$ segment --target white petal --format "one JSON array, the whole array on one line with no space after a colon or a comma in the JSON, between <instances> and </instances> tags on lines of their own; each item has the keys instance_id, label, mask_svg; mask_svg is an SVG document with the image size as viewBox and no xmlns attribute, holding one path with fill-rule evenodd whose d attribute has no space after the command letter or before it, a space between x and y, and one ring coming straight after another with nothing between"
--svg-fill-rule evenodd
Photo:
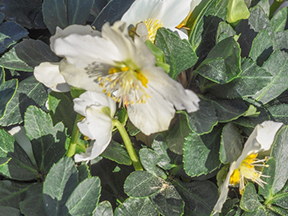
<instances>
[{"instance_id":1,"label":"white petal","mask_svg":"<svg viewBox=\"0 0 288 216\"><path fill-rule=\"evenodd\" d=\"M144 74L143 75L148 79L148 88L152 88L153 90L157 92L163 97L174 105L177 110L182 110L186 109L188 113L197 111L199 109L199 105L198 104L200 100L196 94L190 90L185 90L181 84L169 77L169 75L164 72L162 68L156 67L149 67L151 68L146 68L140 71Z\"/></svg>"},{"instance_id":2,"label":"white petal","mask_svg":"<svg viewBox=\"0 0 288 216\"><path fill-rule=\"evenodd\" d=\"M171 121L175 114L175 110L172 103L166 100L160 95L156 92L146 92L151 96L146 103L129 105L127 109L128 115L132 123L146 135L150 135L152 133L168 130Z\"/></svg>"},{"instance_id":3,"label":"white petal","mask_svg":"<svg viewBox=\"0 0 288 216\"><path fill-rule=\"evenodd\" d=\"M62 60L60 63L59 68L63 77L64 77L68 84L69 84L72 86L80 88L91 91L95 91L99 92L103 91L99 88L99 85L93 80L96 78L91 77L87 74L87 70L86 70L83 68L77 68L73 65L69 63L65 60Z\"/></svg>"},{"instance_id":4,"label":"white petal","mask_svg":"<svg viewBox=\"0 0 288 216\"><path fill-rule=\"evenodd\" d=\"M256 139L261 146L261 150L266 151L270 149L272 145L276 134L279 129L283 124L283 123L276 122L272 121L266 121L262 123L258 129Z\"/></svg>"},{"instance_id":5,"label":"white petal","mask_svg":"<svg viewBox=\"0 0 288 216\"><path fill-rule=\"evenodd\" d=\"M85 153L77 154L74 157L75 162L88 161L93 159L97 157L102 153L103 153L106 148L107 148L111 140L111 136L110 139L105 141L100 139L99 140L91 141L92 142L90 147L87 148Z\"/></svg>"},{"instance_id":6,"label":"white petal","mask_svg":"<svg viewBox=\"0 0 288 216\"><path fill-rule=\"evenodd\" d=\"M100 108L101 109L104 107L108 107L110 108L111 116L112 118L114 116L116 109L116 105L114 101L105 94L103 93L94 92L90 91L86 91L85 93L81 94L79 98L76 98L73 100L74 104L74 109L75 111L83 116L86 116L86 111L87 107L89 107L93 105Z\"/></svg>"},{"instance_id":7,"label":"white petal","mask_svg":"<svg viewBox=\"0 0 288 216\"><path fill-rule=\"evenodd\" d=\"M180 30L175 28L173 31L176 31L181 39L185 39L188 40L188 36L187 32L185 33L184 31L187 31L185 29L183 30L182 29Z\"/></svg>"},{"instance_id":8,"label":"white petal","mask_svg":"<svg viewBox=\"0 0 288 216\"><path fill-rule=\"evenodd\" d=\"M101 34L99 31L93 30L91 26L89 25L84 26L80 25L71 25L62 30L61 28L57 27L56 26L56 31L55 35L50 38L50 42L52 51L54 51L54 44L56 39L65 37L72 34L85 35L101 36Z\"/></svg>"},{"instance_id":9,"label":"white petal","mask_svg":"<svg viewBox=\"0 0 288 216\"><path fill-rule=\"evenodd\" d=\"M221 212L223 205L226 201L228 194L229 190L229 186L230 178L233 173L233 172L236 168L236 165L234 161L230 166L229 168L229 172L228 172L226 177L225 180L220 187L220 194L216 204L215 205L213 209L214 211L212 215L216 215L216 214Z\"/></svg>"},{"instance_id":10,"label":"white petal","mask_svg":"<svg viewBox=\"0 0 288 216\"><path fill-rule=\"evenodd\" d=\"M133 2L133 3L120 20L126 22L128 26L131 24L135 25L134 26L139 22L147 20L149 18L157 18L155 17L150 17L157 13L156 11L160 8L163 3L163 1L159 0L137 0Z\"/></svg>"},{"instance_id":11,"label":"white petal","mask_svg":"<svg viewBox=\"0 0 288 216\"><path fill-rule=\"evenodd\" d=\"M43 62L45 63L41 63L38 67L37 65L34 70L34 75L37 80L42 83L46 86L50 88L54 91L59 92L66 92L70 91L71 87L69 84L67 84L64 78L60 72L59 69L59 64L61 63L57 63Z\"/></svg>"},{"instance_id":12,"label":"white petal","mask_svg":"<svg viewBox=\"0 0 288 216\"><path fill-rule=\"evenodd\" d=\"M82 134L83 134L93 140L101 139L108 140L108 139L111 135L112 123L111 117L102 112L103 106L98 106L92 105L86 109L85 118L85 119L78 123L77 124L78 127Z\"/></svg>"}]
</instances>

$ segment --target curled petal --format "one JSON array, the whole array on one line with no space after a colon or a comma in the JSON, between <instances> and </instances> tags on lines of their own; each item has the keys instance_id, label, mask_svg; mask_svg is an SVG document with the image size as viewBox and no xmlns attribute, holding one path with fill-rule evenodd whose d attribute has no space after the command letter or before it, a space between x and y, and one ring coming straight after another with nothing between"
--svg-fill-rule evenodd
<instances>
[{"instance_id":1,"label":"curled petal","mask_svg":"<svg viewBox=\"0 0 288 216\"><path fill-rule=\"evenodd\" d=\"M63 76L60 72L59 69L59 64L61 63L57 63L43 62L45 63L41 63L38 67L37 65L34 70L34 75L37 80L42 83L49 88L50 88L54 91L59 92L66 92L70 91L71 87L66 81Z\"/></svg>"}]
</instances>

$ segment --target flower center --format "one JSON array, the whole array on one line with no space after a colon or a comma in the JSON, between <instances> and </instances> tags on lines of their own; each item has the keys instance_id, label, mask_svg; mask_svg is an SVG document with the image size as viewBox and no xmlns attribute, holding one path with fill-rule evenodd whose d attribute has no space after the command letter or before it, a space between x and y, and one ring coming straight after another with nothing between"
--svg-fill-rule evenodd
<instances>
[{"instance_id":1,"label":"flower center","mask_svg":"<svg viewBox=\"0 0 288 216\"><path fill-rule=\"evenodd\" d=\"M266 159L261 160L257 159L258 154L253 153L255 154L248 155L241 163L237 169L235 169L230 178L230 184L234 186L238 184L239 184L240 188L240 194L242 194L245 187L245 179L249 179L263 187L267 183L260 178L262 177L270 177L268 176L263 175L261 171L255 169L255 167L262 167L266 166L267 167L269 165L265 165Z\"/></svg>"},{"instance_id":2,"label":"flower center","mask_svg":"<svg viewBox=\"0 0 288 216\"><path fill-rule=\"evenodd\" d=\"M156 38L157 30L161 27L163 27L163 22L158 19L153 18L153 19L148 18L148 19L144 21L144 23L146 26L148 30L149 38L150 41L154 43L154 42Z\"/></svg>"},{"instance_id":3,"label":"flower center","mask_svg":"<svg viewBox=\"0 0 288 216\"><path fill-rule=\"evenodd\" d=\"M132 105L135 103L145 103L150 96L146 93L145 88L147 88L148 80L140 71L134 70L127 66L121 67L113 67L108 70L108 75L104 76L98 76L95 81L99 84L100 88L102 88L103 93L106 93L108 97L111 97L114 101L118 102L120 107L123 103L125 106Z\"/></svg>"}]
</instances>

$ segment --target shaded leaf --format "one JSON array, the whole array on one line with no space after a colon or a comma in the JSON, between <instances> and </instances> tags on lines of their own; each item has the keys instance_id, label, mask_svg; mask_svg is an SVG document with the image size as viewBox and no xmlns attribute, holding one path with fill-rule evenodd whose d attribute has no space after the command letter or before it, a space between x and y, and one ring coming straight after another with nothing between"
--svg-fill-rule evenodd
<instances>
[{"instance_id":1,"label":"shaded leaf","mask_svg":"<svg viewBox=\"0 0 288 216\"><path fill-rule=\"evenodd\" d=\"M191 67L196 63L198 58L194 52L191 46L187 40L183 40L178 36L174 33L168 30L169 29L160 28L157 32L156 40L155 41L155 45L163 51L164 53L166 63L170 65L170 69L169 74L170 77L176 80L179 74L183 71Z\"/></svg>"},{"instance_id":2,"label":"shaded leaf","mask_svg":"<svg viewBox=\"0 0 288 216\"><path fill-rule=\"evenodd\" d=\"M160 190L162 186L162 180L152 174L145 171L133 171L127 178L124 184L124 190L129 196L134 197L145 197L150 196L154 194Z\"/></svg>"},{"instance_id":3,"label":"shaded leaf","mask_svg":"<svg viewBox=\"0 0 288 216\"><path fill-rule=\"evenodd\" d=\"M99 203L94 212L93 216L113 216L113 210L111 205L110 202L106 201L102 201L104 202Z\"/></svg>"},{"instance_id":4,"label":"shaded leaf","mask_svg":"<svg viewBox=\"0 0 288 216\"><path fill-rule=\"evenodd\" d=\"M219 23L217 30L217 34L216 39L217 39L217 43L229 37L233 37L236 33L234 29L233 30L232 26L227 23L223 21Z\"/></svg>"},{"instance_id":5,"label":"shaded leaf","mask_svg":"<svg viewBox=\"0 0 288 216\"><path fill-rule=\"evenodd\" d=\"M115 210L114 215L115 216L145 216L157 216L158 214L157 210L154 207L149 199L150 198L130 198L126 199L124 203L123 203Z\"/></svg>"},{"instance_id":6,"label":"shaded leaf","mask_svg":"<svg viewBox=\"0 0 288 216\"><path fill-rule=\"evenodd\" d=\"M0 26L0 53L2 53L11 45L15 43L22 38L27 36L28 35L28 31L24 28L16 23L11 21L7 21Z\"/></svg>"},{"instance_id":7,"label":"shaded leaf","mask_svg":"<svg viewBox=\"0 0 288 216\"><path fill-rule=\"evenodd\" d=\"M51 34L54 34L57 26L63 29L64 28L70 25L74 24L78 24L82 25L86 24L90 11L94 2L93 0L87 0L83 2L84 1L78 0L66 0L68 1L62 0L58 1L50 0L44 0L42 7L44 21Z\"/></svg>"},{"instance_id":8,"label":"shaded leaf","mask_svg":"<svg viewBox=\"0 0 288 216\"><path fill-rule=\"evenodd\" d=\"M215 45L209 53L205 60L196 68L197 72L206 78L214 82L221 84L227 83L237 77L241 72L240 49L239 44L231 37L228 38L224 39Z\"/></svg>"},{"instance_id":9,"label":"shaded leaf","mask_svg":"<svg viewBox=\"0 0 288 216\"><path fill-rule=\"evenodd\" d=\"M241 154L243 145L242 144L242 138L240 132L236 126L232 123L229 123L224 126L221 136L220 155L220 161L225 164L230 163L237 160L237 159Z\"/></svg>"},{"instance_id":10,"label":"shaded leaf","mask_svg":"<svg viewBox=\"0 0 288 216\"><path fill-rule=\"evenodd\" d=\"M20 82L18 86L17 90L14 96L10 102L7 106L6 112L4 116L0 121L0 125L5 126L7 126L23 122L24 114L29 105L35 105L42 106L45 102L47 99L47 93L45 87L34 78L34 76L31 76Z\"/></svg>"},{"instance_id":11,"label":"shaded leaf","mask_svg":"<svg viewBox=\"0 0 288 216\"><path fill-rule=\"evenodd\" d=\"M132 164L132 162L129 156L127 151L123 146L116 142L117 141L112 140L105 151L101 154L101 156L116 162L119 164L130 165Z\"/></svg>"},{"instance_id":12,"label":"shaded leaf","mask_svg":"<svg viewBox=\"0 0 288 216\"><path fill-rule=\"evenodd\" d=\"M189 183L185 183L178 181L174 181L173 183L181 196L185 203L184 214L186 216L208 215L211 213L211 212L218 198L218 192L217 188L212 182L208 181L197 181Z\"/></svg>"},{"instance_id":13,"label":"shaded leaf","mask_svg":"<svg viewBox=\"0 0 288 216\"><path fill-rule=\"evenodd\" d=\"M82 164L78 166L77 165L78 175L78 182L81 182L86 179L91 177L90 171L88 166L86 164Z\"/></svg>"},{"instance_id":14,"label":"shaded leaf","mask_svg":"<svg viewBox=\"0 0 288 216\"><path fill-rule=\"evenodd\" d=\"M42 184L36 183L38 184L34 184L26 191L24 199L19 203L21 211L24 215L35 216L45 215L42 190L43 190L43 184L41 183Z\"/></svg>"},{"instance_id":15,"label":"shaded leaf","mask_svg":"<svg viewBox=\"0 0 288 216\"><path fill-rule=\"evenodd\" d=\"M248 183L246 186L244 191L240 202L240 206L243 210L248 211L254 211L258 208L262 206L258 199L258 195L257 194L254 186L253 183Z\"/></svg>"},{"instance_id":16,"label":"shaded leaf","mask_svg":"<svg viewBox=\"0 0 288 216\"><path fill-rule=\"evenodd\" d=\"M0 206L0 211L2 215L17 216L21 216L21 213L19 209L11 207Z\"/></svg>"},{"instance_id":17,"label":"shaded leaf","mask_svg":"<svg viewBox=\"0 0 288 216\"><path fill-rule=\"evenodd\" d=\"M184 212L184 202L174 186L169 183L163 183L162 189L155 194L150 197L150 199L159 212L164 215L175 216L179 216L183 214Z\"/></svg>"},{"instance_id":18,"label":"shaded leaf","mask_svg":"<svg viewBox=\"0 0 288 216\"><path fill-rule=\"evenodd\" d=\"M286 126L279 130L274 142L274 144L272 147L271 156L273 156L274 157L276 161L276 165L274 181L272 190L273 194L274 194L280 191L284 186L288 178L288 171L283 164L285 164L288 160L288 151L287 147L288 137L288 126Z\"/></svg>"},{"instance_id":19,"label":"shaded leaf","mask_svg":"<svg viewBox=\"0 0 288 216\"><path fill-rule=\"evenodd\" d=\"M53 165L48 174L44 183L43 188L43 197L46 215L49 216L61 215L61 211L67 210L65 205L69 197L72 193L78 184L78 180L77 171L71 158L65 157L60 160L60 161Z\"/></svg>"},{"instance_id":20,"label":"shaded leaf","mask_svg":"<svg viewBox=\"0 0 288 216\"><path fill-rule=\"evenodd\" d=\"M221 131L219 128L215 128L212 132L208 134L200 135L196 133L190 133L185 142L184 147L184 157L183 159L185 172L190 176L198 176L202 174L206 174L212 172L220 166L219 153L220 137Z\"/></svg>"},{"instance_id":21,"label":"shaded leaf","mask_svg":"<svg viewBox=\"0 0 288 216\"><path fill-rule=\"evenodd\" d=\"M66 151L65 146L65 142L66 136L64 132L64 126L61 122L53 126L52 120L49 114L46 113L40 109L34 106L31 106L26 109L24 120L24 126L28 137L31 141L32 146L35 159L39 169L47 174L52 165L62 158Z\"/></svg>"}]
</instances>

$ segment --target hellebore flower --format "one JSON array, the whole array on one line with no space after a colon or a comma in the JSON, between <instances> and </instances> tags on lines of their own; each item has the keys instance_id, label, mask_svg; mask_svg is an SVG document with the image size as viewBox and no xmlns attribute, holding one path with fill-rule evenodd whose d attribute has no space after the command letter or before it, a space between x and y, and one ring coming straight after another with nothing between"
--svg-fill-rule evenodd
<instances>
[{"instance_id":1,"label":"hellebore flower","mask_svg":"<svg viewBox=\"0 0 288 216\"><path fill-rule=\"evenodd\" d=\"M162 68L155 66L155 57L143 41L136 36L133 42L128 35L128 31L124 22L118 21L112 27L107 23L103 25L101 36L100 38L99 33L88 26L73 25L63 30L57 27L56 33L51 39L51 48L58 56L65 57L59 64L59 71L69 85L91 91L102 92L120 104L126 106L129 118L134 125L147 135L168 129L171 119L174 117L175 109L180 110L186 109L189 113L198 110L199 97L190 90L185 90L182 85L169 77Z\"/></svg>"},{"instance_id":2,"label":"hellebore flower","mask_svg":"<svg viewBox=\"0 0 288 216\"><path fill-rule=\"evenodd\" d=\"M108 146L111 140L112 134L112 120L114 116L116 109L116 105L114 101L110 98L108 98L105 94L96 92L86 91L85 93L81 94L79 98L74 98L74 110L78 113L85 117L81 122L77 123L77 125L82 134L88 137L92 140L91 145L87 148L85 153L77 154L74 156L75 162L88 161L93 159L100 155Z\"/></svg>"},{"instance_id":3,"label":"hellebore flower","mask_svg":"<svg viewBox=\"0 0 288 216\"><path fill-rule=\"evenodd\" d=\"M224 203L225 203L229 189L228 186L230 185L234 186L239 184L239 189L241 195L244 190L246 181L250 180L257 183L262 187L264 187L265 181L260 178L263 177L270 177L268 176L262 175L261 171L254 168L257 167L261 167L265 166L266 159L257 159L258 153L263 152L270 150L277 132L283 123L276 122L270 121L266 121L257 125L251 134L248 138L245 144L241 154L238 159L231 164L229 168L229 171L225 179L220 188L220 195L218 200L216 204L213 209L214 211L213 215L220 213Z\"/></svg>"},{"instance_id":4,"label":"hellebore flower","mask_svg":"<svg viewBox=\"0 0 288 216\"><path fill-rule=\"evenodd\" d=\"M177 31L180 37L186 40L188 37L185 33L175 28L186 18L186 16L202 1L198 0L191 0L193 1L185 0L137 0L133 2L133 3L120 20L126 22L128 26L131 24L136 28L132 28L138 36L144 40L144 41L148 39L152 42L156 41L155 40L157 31L160 27L164 27L169 29L173 31Z\"/></svg>"}]
</instances>

